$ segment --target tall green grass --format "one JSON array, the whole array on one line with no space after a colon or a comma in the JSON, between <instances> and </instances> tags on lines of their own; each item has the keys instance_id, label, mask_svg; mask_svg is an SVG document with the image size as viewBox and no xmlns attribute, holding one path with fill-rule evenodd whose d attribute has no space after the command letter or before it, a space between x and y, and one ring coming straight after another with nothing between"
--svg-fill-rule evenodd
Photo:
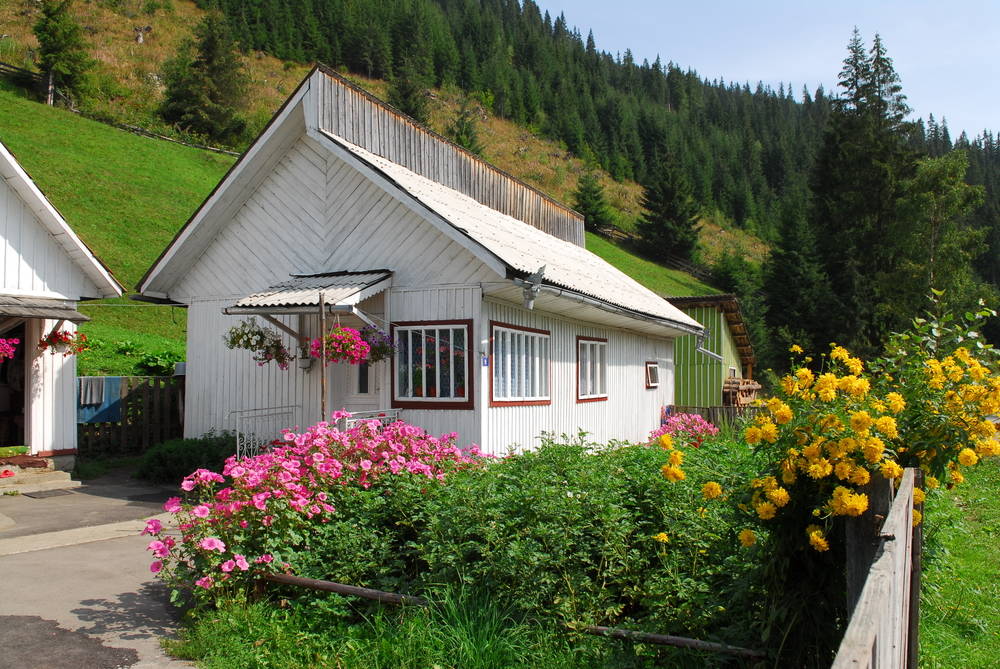
<instances>
[{"instance_id":1,"label":"tall green grass","mask_svg":"<svg viewBox=\"0 0 1000 669\"><path fill-rule=\"evenodd\" d=\"M670 269L636 255L626 248L589 231L586 234L586 248L637 281L660 295L677 297L684 296L701 296L718 294L722 292L681 271Z\"/></svg>"},{"instance_id":2,"label":"tall green grass","mask_svg":"<svg viewBox=\"0 0 1000 669\"><path fill-rule=\"evenodd\" d=\"M966 481L952 490L928 495L925 517L926 546L921 600L920 665L923 669L956 668L971 669L996 667L1000 655L1000 563L995 559L1000 543L1000 463L990 460L965 471Z\"/></svg>"}]
</instances>

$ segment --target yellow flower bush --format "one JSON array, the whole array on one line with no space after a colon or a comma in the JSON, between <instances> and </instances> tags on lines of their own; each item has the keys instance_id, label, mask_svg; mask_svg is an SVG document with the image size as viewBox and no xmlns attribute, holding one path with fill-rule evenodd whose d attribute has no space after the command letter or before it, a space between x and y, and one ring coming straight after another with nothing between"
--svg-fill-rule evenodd
<instances>
[{"instance_id":1,"label":"yellow flower bush","mask_svg":"<svg viewBox=\"0 0 1000 669\"><path fill-rule=\"evenodd\" d=\"M925 472L927 489L936 488L942 478L952 486L965 480L961 468L974 466L981 458L1000 454L997 428L988 418L1000 412L1000 384L994 351L979 338L974 325L994 312L985 309L961 319L915 320L912 332L892 337L884 357L866 364L836 343L814 369L805 358L775 385L778 394L759 403L759 412L742 431L743 441L762 457L768 469L733 495L750 520L778 535L822 553L831 549L830 531L839 517L853 519L867 512L869 500L862 488L874 478L901 481L905 467L919 467ZM915 491L914 504L923 503L924 491ZM802 349L793 345L791 352L801 357ZM740 533L740 544L749 546Z\"/></svg>"}]
</instances>

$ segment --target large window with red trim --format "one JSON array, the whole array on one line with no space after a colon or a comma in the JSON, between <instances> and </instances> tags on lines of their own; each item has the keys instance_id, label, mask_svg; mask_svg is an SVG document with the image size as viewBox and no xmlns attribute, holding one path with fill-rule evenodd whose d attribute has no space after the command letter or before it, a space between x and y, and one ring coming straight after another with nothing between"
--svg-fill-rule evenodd
<instances>
[{"instance_id":1,"label":"large window with red trim","mask_svg":"<svg viewBox=\"0 0 1000 669\"><path fill-rule=\"evenodd\" d=\"M503 323L491 322L491 342L492 348L491 405L541 405L551 403L549 384L550 370L550 332Z\"/></svg>"},{"instance_id":2,"label":"large window with red trim","mask_svg":"<svg viewBox=\"0 0 1000 669\"><path fill-rule=\"evenodd\" d=\"M607 339L577 336L577 402L608 400L607 381L607 370L608 366L607 351Z\"/></svg>"},{"instance_id":3,"label":"large window with red trim","mask_svg":"<svg viewBox=\"0 0 1000 669\"><path fill-rule=\"evenodd\" d=\"M392 328L396 352L393 358L393 406L407 408L472 408L474 402L472 390L472 361L469 350L472 321L415 322L395 323Z\"/></svg>"}]
</instances>

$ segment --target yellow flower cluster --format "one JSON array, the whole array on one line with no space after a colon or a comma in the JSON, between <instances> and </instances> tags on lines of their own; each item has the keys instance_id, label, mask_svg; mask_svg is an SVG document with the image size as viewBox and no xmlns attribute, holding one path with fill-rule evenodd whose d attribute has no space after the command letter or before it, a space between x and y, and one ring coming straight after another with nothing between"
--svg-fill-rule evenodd
<instances>
[{"instance_id":1,"label":"yellow flower cluster","mask_svg":"<svg viewBox=\"0 0 1000 669\"><path fill-rule=\"evenodd\" d=\"M821 528L816 525L809 525L806 529L806 533L808 537L810 545L818 552L824 552L829 550L829 545Z\"/></svg>"},{"instance_id":2,"label":"yellow flower cluster","mask_svg":"<svg viewBox=\"0 0 1000 669\"><path fill-rule=\"evenodd\" d=\"M664 543L665 544L669 542L669 536L664 532L660 532L652 536L652 539L660 543Z\"/></svg>"},{"instance_id":3,"label":"yellow flower cluster","mask_svg":"<svg viewBox=\"0 0 1000 669\"><path fill-rule=\"evenodd\" d=\"M739 541L742 546L747 547L753 546L756 542L756 534L750 529L743 529L738 536Z\"/></svg>"},{"instance_id":4,"label":"yellow flower cluster","mask_svg":"<svg viewBox=\"0 0 1000 669\"><path fill-rule=\"evenodd\" d=\"M707 500L715 499L721 496L723 492L722 487L716 481L709 481L702 486L702 496Z\"/></svg>"},{"instance_id":5,"label":"yellow flower cluster","mask_svg":"<svg viewBox=\"0 0 1000 669\"><path fill-rule=\"evenodd\" d=\"M833 515L851 516L856 517L861 515L868 509L868 497L863 493L855 493L843 486L837 486L834 490L828 506Z\"/></svg>"},{"instance_id":6,"label":"yellow flower cluster","mask_svg":"<svg viewBox=\"0 0 1000 669\"><path fill-rule=\"evenodd\" d=\"M669 462L661 467L661 474L668 482L678 482L686 479L686 474L681 467L683 463L684 453L680 450L674 448L672 436L668 434L664 434L659 437L660 447L670 453Z\"/></svg>"}]
</instances>

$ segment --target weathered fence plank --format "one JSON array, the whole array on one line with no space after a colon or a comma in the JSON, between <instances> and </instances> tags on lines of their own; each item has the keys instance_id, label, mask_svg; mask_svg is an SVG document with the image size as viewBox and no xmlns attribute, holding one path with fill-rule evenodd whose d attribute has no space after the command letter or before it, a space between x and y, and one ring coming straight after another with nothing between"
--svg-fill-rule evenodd
<instances>
[{"instance_id":1,"label":"weathered fence plank","mask_svg":"<svg viewBox=\"0 0 1000 669\"><path fill-rule=\"evenodd\" d=\"M912 614L911 577L913 545L913 495L915 475L913 469L907 469L878 536L880 547L871 566L832 667L836 669L860 668L865 669L897 669L917 666L906 664L910 651L910 618Z\"/></svg>"}]
</instances>

